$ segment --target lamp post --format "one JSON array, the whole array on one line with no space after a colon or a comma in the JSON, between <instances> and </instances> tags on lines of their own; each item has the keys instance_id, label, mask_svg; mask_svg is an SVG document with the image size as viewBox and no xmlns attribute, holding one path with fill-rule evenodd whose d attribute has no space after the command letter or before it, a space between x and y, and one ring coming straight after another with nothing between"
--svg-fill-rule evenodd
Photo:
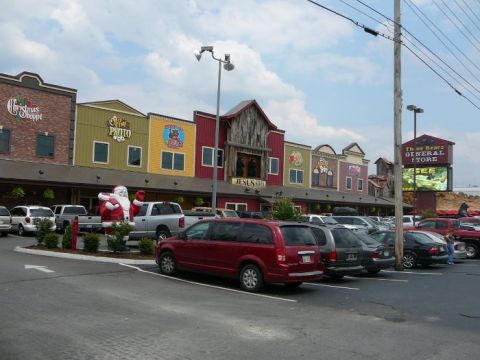
<instances>
[{"instance_id":1,"label":"lamp post","mask_svg":"<svg viewBox=\"0 0 480 360\"><path fill-rule=\"evenodd\" d=\"M415 226L417 212L416 205L416 173L417 155L416 146L417 148L416 129L416 125L417 113L422 113L425 111L421 108L417 107L414 105L408 105L406 110L413 111L414 115L414 157L413 161L414 167L413 181L414 185L413 184L414 190L413 188L414 200L413 198L414 204L413 202L415 212L413 218L413 225Z\"/></svg>"},{"instance_id":2,"label":"lamp post","mask_svg":"<svg viewBox=\"0 0 480 360\"><path fill-rule=\"evenodd\" d=\"M216 213L217 203L218 161L218 154L219 132L219 118L220 96L221 72L221 65L223 64L225 70L230 71L234 69L234 65L230 62L230 54L225 54L223 59L214 57L213 46L202 46L200 50L195 50L194 54L198 61L200 61L203 52L207 51L211 53L212 58L218 62L218 76L217 97L216 112L215 135L215 140L213 160L214 161L213 172L212 197L212 210Z\"/></svg>"}]
</instances>

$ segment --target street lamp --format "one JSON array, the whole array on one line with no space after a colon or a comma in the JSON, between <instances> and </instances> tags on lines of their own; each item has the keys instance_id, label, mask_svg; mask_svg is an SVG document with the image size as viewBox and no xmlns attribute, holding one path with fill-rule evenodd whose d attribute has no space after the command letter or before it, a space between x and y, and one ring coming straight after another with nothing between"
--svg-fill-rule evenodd
<instances>
[{"instance_id":1,"label":"street lamp","mask_svg":"<svg viewBox=\"0 0 480 360\"><path fill-rule=\"evenodd\" d=\"M413 225L415 226L417 212L416 203L416 173L417 155L416 146L417 148L416 129L416 125L417 113L422 113L425 111L421 108L417 107L414 105L408 105L406 110L413 111L414 115L414 161L413 159L414 167L414 180L413 178L414 187L413 191L414 195L414 200L413 198L414 204L413 203L415 212L413 218Z\"/></svg>"},{"instance_id":2,"label":"street lamp","mask_svg":"<svg viewBox=\"0 0 480 360\"><path fill-rule=\"evenodd\" d=\"M211 53L212 58L218 62L218 77L217 96L216 115L215 134L214 157L213 177L212 194L212 208L213 212L216 212L217 204L217 188L218 166L218 153L219 131L219 117L220 95L221 73L221 65L223 64L225 70L230 71L234 69L234 65L230 62L230 54L225 54L223 59L214 57L213 46L202 46L200 50L195 50L194 54L198 61L200 61L203 52L207 51Z\"/></svg>"}]
</instances>

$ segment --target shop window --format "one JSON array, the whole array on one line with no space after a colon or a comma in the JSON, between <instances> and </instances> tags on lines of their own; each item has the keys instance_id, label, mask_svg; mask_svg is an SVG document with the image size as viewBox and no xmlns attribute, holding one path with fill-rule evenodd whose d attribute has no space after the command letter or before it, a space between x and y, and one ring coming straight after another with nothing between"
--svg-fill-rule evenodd
<instances>
[{"instance_id":1,"label":"shop window","mask_svg":"<svg viewBox=\"0 0 480 360\"><path fill-rule=\"evenodd\" d=\"M37 134L37 142L36 155L40 157L53 157L54 155L54 136L50 135L42 134Z\"/></svg>"},{"instance_id":2,"label":"shop window","mask_svg":"<svg viewBox=\"0 0 480 360\"><path fill-rule=\"evenodd\" d=\"M142 147L128 146L128 166L133 166L140 167L141 165Z\"/></svg>"},{"instance_id":3,"label":"shop window","mask_svg":"<svg viewBox=\"0 0 480 360\"><path fill-rule=\"evenodd\" d=\"M204 166L213 167L214 165L213 158L214 148L206 147L202 147L202 166ZM223 149L218 149L217 163L217 167L223 167Z\"/></svg>"},{"instance_id":4,"label":"shop window","mask_svg":"<svg viewBox=\"0 0 480 360\"><path fill-rule=\"evenodd\" d=\"M363 179L357 179L357 190L362 191L363 191Z\"/></svg>"},{"instance_id":5,"label":"shop window","mask_svg":"<svg viewBox=\"0 0 480 360\"><path fill-rule=\"evenodd\" d=\"M226 203L225 206L228 209L238 211L247 211L247 204L245 203Z\"/></svg>"},{"instance_id":6,"label":"shop window","mask_svg":"<svg viewBox=\"0 0 480 360\"><path fill-rule=\"evenodd\" d=\"M100 142L94 141L93 163L94 162L99 163L108 163L109 161L109 143Z\"/></svg>"},{"instance_id":7,"label":"shop window","mask_svg":"<svg viewBox=\"0 0 480 360\"><path fill-rule=\"evenodd\" d=\"M235 168L235 175L238 177L256 178L260 178L261 168L261 156L245 153L237 153L237 158Z\"/></svg>"},{"instance_id":8,"label":"shop window","mask_svg":"<svg viewBox=\"0 0 480 360\"><path fill-rule=\"evenodd\" d=\"M269 168L268 173L272 175L278 175L279 171L279 159L277 158L269 157Z\"/></svg>"},{"instance_id":9,"label":"shop window","mask_svg":"<svg viewBox=\"0 0 480 360\"><path fill-rule=\"evenodd\" d=\"M289 174L290 179L290 183L297 184L302 184L303 182L303 170L291 169L290 168Z\"/></svg>"},{"instance_id":10,"label":"shop window","mask_svg":"<svg viewBox=\"0 0 480 360\"><path fill-rule=\"evenodd\" d=\"M10 130L8 129L3 129L3 127L0 131L0 153L9 153L10 151Z\"/></svg>"},{"instance_id":11,"label":"shop window","mask_svg":"<svg viewBox=\"0 0 480 360\"><path fill-rule=\"evenodd\" d=\"M351 190L352 188L352 177L346 177L346 188L347 190Z\"/></svg>"},{"instance_id":12,"label":"shop window","mask_svg":"<svg viewBox=\"0 0 480 360\"><path fill-rule=\"evenodd\" d=\"M172 170L183 171L184 167L185 155L180 153L166 152L162 152L162 161L161 168L167 170Z\"/></svg>"}]
</instances>

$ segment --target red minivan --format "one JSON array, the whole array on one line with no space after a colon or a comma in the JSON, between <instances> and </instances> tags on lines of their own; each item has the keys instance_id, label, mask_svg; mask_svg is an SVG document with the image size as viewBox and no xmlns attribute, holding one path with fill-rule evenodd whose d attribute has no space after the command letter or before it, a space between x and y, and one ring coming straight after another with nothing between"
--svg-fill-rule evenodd
<instances>
[{"instance_id":1,"label":"red minivan","mask_svg":"<svg viewBox=\"0 0 480 360\"><path fill-rule=\"evenodd\" d=\"M321 279L324 269L320 254L320 249L309 226L305 224L293 222L271 221L257 219L232 218L228 219L213 219L198 222L181 232L177 236L164 239L156 245L156 261L159 266L160 272L167 275L173 275L179 269L210 273L239 279L244 290L254 292L260 290L264 284L275 283L284 283L290 287L297 287L305 281L316 281Z\"/></svg>"}]
</instances>

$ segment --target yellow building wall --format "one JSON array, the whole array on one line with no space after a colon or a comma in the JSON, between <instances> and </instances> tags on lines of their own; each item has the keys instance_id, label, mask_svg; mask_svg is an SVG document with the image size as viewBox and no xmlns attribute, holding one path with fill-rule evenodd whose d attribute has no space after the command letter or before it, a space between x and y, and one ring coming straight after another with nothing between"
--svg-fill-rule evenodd
<instances>
[{"instance_id":1,"label":"yellow building wall","mask_svg":"<svg viewBox=\"0 0 480 360\"><path fill-rule=\"evenodd\" d=\"M150 114L149 149L149 153L148 172L152 173L177 176L193 177L195 168L195 150L196 128L194 123L190 121L170 118L166 116ZM162 169L162 151L184 154L184 171ZM179 135L176 137L168 137L172 131Z\"/></svg>"}]
</instances>

